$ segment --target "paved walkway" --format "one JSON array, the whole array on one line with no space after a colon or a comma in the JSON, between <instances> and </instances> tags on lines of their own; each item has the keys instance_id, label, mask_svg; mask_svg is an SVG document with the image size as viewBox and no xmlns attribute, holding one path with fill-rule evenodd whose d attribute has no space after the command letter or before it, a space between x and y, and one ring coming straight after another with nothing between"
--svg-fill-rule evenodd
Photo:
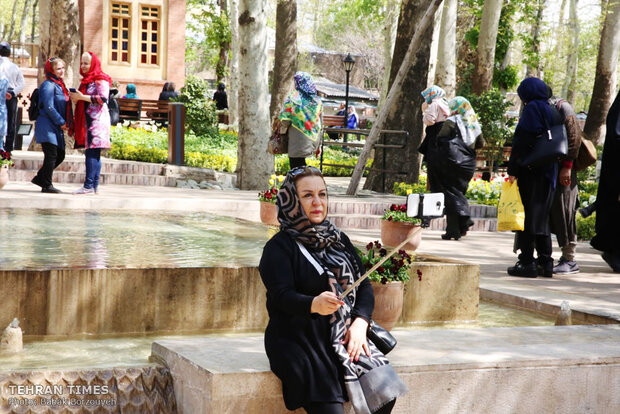
<instances>
[{"instance_id":1,"label":"paved walkway","mask_svg":"<svg viewBox=\"0 0 620 414\"><path fill-rule=\"evenodd\" d=\"M601 258L598 252L585 243L578 243L577 260L582 270L579 274L530 279L513 277L506 275L506 267L516 262L516 256L512 251L512 233L502 232L471 232L459 241L445 241L440 238L441 231L425 230L419 252L476 263L480 264L480 285L482 298L490 291L500 294L551 305L554 309L564 300L568 300L572 309L604 316L620 321L620 274L613 273ZM57 184L64 194L42 194L34 185L27 182L10 182L0 193L0 208L55 208L100 209L126 208L144 210L156 209L171 210L203 211L235 216L255 221L259 220L256 191L197 190L166 187L152 187L109 185L102 186L97 196L75 196L70 193L80 186L75 184ZM387 196L364 191L362 196L353 199L344 195L349 178L327 178L331 197L364 202L376 199L404 202L404 197ZM380 239L379 230L346 230L354 240L364 242ZM558 259L561 253L554 245L554 259Z\"/></svg>"}]
</instances>

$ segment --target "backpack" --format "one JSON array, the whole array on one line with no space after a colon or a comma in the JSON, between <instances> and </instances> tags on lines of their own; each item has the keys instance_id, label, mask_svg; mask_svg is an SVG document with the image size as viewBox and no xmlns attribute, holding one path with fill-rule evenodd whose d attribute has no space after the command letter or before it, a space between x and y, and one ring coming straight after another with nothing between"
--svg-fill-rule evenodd
<instances>
[{"instance_id":1,"label":"backpack","mask_svg":"<svg viewBox=\"0 0 620 414\"><path fill-rule=\"evenodd\" d=\"M118 101L114 96L113 96L111 92L108 99L108 106L110 117L110 121L112 126L114 126L118 124L120 120L120 109Z\"/></svg>"},{"instance_id":2,"label":"backpack","mask_svg":"<svg viewBox=\"0 0 620 414\"><path fill-rule=\"evenodd\" d=\"M30 99L30 105L28 109L28 117L30 121L35 121L38 117L40 112L39 103L39 91L37 87L32 93Z\"/></svg>"}]
</instances>

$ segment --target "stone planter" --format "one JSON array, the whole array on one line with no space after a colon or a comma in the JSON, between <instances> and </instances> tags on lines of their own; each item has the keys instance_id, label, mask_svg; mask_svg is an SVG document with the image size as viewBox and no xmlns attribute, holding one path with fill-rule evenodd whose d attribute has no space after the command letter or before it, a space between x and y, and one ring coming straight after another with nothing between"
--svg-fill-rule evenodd
<instances>
[{"instance_id":1,"label":"stone planter","mask_svg":"<svg viewBox=\"0 0 620 414\"><path fill-rule=\"evenodd\" d=\"M9 181L9 169L8 165L2 165L0 168L0 189L2 189Z\"/></svg>"},{"instance_id":2,"label":"stone planter","mask_svg":"<svg viewBox=\"0 0 620 414\"><path fill-rule=\"evenodd\" d=\"M277 219L277 205L269 202L260 201L260 216L261 222L267 225L277 226L281 225L280 224Z\"/></svg>"},{"instance_id":3,"label":"stone planter","mask_svg":"<svg viewBox=\"0 0 620 414\"><path fill-rule=\"evenodd\" d=\"M381 220L381 240L383 245L390 247L395 247L410 236L414 231L421 226L406 222L397 222L385 220ZM414 251L417 249L421 241L422 235L420 230L404 247L405 250Z\"/></svg>"},{"instance_id":4,"label":"stone planter","mask_svg":"<svg viewBox=\"0 0 620 414\"><path fill-rule=\"evenodd\" d=\"M375 298L375 305L372 317L373 320L387 330L391 330L400 319L403 307L404 287L404 283L399 281L385 283L371 282Z\"/></svg>"}]
</instances>

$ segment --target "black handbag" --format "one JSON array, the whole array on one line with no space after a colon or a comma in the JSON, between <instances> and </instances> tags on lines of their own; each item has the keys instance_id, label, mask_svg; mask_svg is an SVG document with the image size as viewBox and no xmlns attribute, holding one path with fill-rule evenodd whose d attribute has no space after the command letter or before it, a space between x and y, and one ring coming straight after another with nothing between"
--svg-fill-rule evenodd
<instances>
[{"instance_id":1,"label":"black handbag","mask_svg":"<svg viewBox=\"0 0 620 414\"><path fill-rule=\"evenodd\" d=\"M397 345L397 341L391 334L391 333L373 321L371 319L367 332L367 337L385 356Z\"/></svg>"},{"instance_id":2,"label":"black handbag","mask_svg":"<svg viewBox=\"0 0 620 414\"><path fill-rule=\"evenodd\" d=\"M568 144L566 128L563 123L555 125L536 137L529 151L525 156L520 158L519 165L523 167L538 167L559 161L567 156L568 150Z\"/></svg>"}]
</instances>

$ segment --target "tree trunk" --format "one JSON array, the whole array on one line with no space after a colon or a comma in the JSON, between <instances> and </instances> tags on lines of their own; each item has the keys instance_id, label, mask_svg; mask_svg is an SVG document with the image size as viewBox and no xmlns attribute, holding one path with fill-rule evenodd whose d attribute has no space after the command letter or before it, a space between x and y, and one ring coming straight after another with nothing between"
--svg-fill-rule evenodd
<instances>
[{"instance_id":1,"label":"tree trunk","mask_svg":"<svg viewBox=\"0 0 620 414\"><path fill-rule=\"evenodd\" d=\"M38 22L39 12L38 14L39 6L39 0L35 0L32 7L33 7L33 22L32 26L30 39L30 43L34 43L35 37L35 27Z\"/></svg>"},{"instance_id":2,"label":"tree trunk","mask_svg":"<svg viewBox=\"0 0 620 414\"><path fill-rule=\"evenodd\" d=\"M570 5L568 29L571 36L571 44L568 57L567 58L567 70L565 79L562 88L562 95L574 108L575 104L575 90L577 73L577 69L579 46L579 22L577 16L577 6L578 0L570 0Z\"/></svg>"},{"instance_id":3,"label":"tree trunk","mask_svg":"<svg viewBox=\"0 0 620 414\"><path fill-rule=\"evenodd\" d=\"M239 0L239 87L238 98L240 119L239 124L237 179L239 188L243 190L255 190L266 188L270 176L274 170L274 157L266 151L268 139L270 134L267 80L267 51L266 0Z\"/></svg>"},{"instance_id":4,"label":"tree trunk","mask_svg":"<svg viewBox=\"0 0 620 414\"><path fill-rule=\"evenodd\" d=\"M426 85L428 69L428 63L434 16L442 0L404 0L402 4L392 66L391 85L385 102L378 114L358 160L347 190L347 195L355 195L359 182L373 146L379 140L380 131L389 128L404 129L410 133L405 150L388 152L390 155L385 166L390 169L403 169L407 171L406 175L387 177L386 189L390 187L397 179L415 183L418 179L420 159L417 150L422 134L421 97L420 92ZM382 188L381 174L370 173L365 188ZM375 165L379 167L381 151L375 151ZM427 9L422 17L420 10ZM395 139L402 142L402 136Z\"/></svg>"},{"instance_id":5,"label":"tree trunk","mask_svg":"<svg viewBox=\"0 0 620 414\"><path fill-rule=\"evenodd\" d=\"M270 109L270 119L274 119L278 114L281 106L286 96L294 87L294 76L297 65L297 0L278 0L276 14L276 25L275 54Z\"/></svg>"},{"instance_id":6,"label":"tree trunk","mask_svg":"<svg viewBox=\"0 0 620 414\"><path fill-rule=\"evenodd\" d=\"M17 8L19 1L20 0L14 0L11 17L11 22L9 28L8 34L4 35L3 38L11 43L14 32L17 13Z\"/></svg>"},{"instance_id":7,"label":"tree trunk","mask_svg":"<svg viewBox=\"0 0 620 414\"><path fill-rule=\"evenodd\" d=\"M33 0L25 0L20 24L19 39L19 43L23 46L26 40L28 19Z\"/></svg>"},{"instance_id":8,"label":"tree trunk","mask_svg":"<svg viewBox=\"0 0 620 414\"><path fill-rule=\"evenodd\" d=\"M532 65L528 63L526 70L526 77L541 77L542 72L540 62L540 34L542 23L543 13L546 0L538 0L538 5L537 14L531 28L531 35L532 39L531 54L533 57Z\"/></svg>"},{"instance_id":9,"label":"tree trunk","mask_svg":"<svg viewBox=\"0 0 620 414\"><path fill-rule=\"evenodd\" d=\"M44 78L43 68L47 59L52 56L60 57L65 61L66 69L64 80L68 87L77 84L79 71L80 51L79 18L78 0L40 0L39 5L39 30L40 38L39 61L39 69L38 76L40 84Z\"/></svg>"},{"instance_id":10,"label":"tree trunk","mask_svg":"<svg viewBox=\"0 0 620 414\"><path fill-rule=\"evenodd\" d=\"M437 70L435 77L435 84L440 85L446 92L447 96L454 96L456 89L456 40L457 0L445 0L444 2L439 41Z\"/></svg>"},{"instance_id":11,"label":"tree trunk","mask_svg":"<svg viewBox=\"0 0 620 414\"><path fill-rule=\"evenodd\" d=\"M230 72L228 91L227 93L228 103L229 123L234 127L238 125L238 101L239 79L238 71L239 53L239 27L238 20L239 0L230 0L229 9L230 14L231 44Z\"/></svg>"},{"instance_id":12,"label":"tree trunk","mask_svg":"<svg viewBox=\"0 0 620 414\"><path fill-rule=\"evenodd\" d=\"M387 95L388 90L392 63L392 59L396 35L398 26L399 7L399 0L386 0L385 6L386 8L386 12L385 23L383 28L384 40L383 48L384 68L382 84L380 97L378 107L381 107Z\"/></svg>"},{"instance_id":13,"label":"tree trunk","mask_svg":"<svg viewBox=\"0 0 620 414\"><path fill-rule=\"evenodd\" d=\"M498 29L502 6L502 0L485 0L480 28L480 32L477 47L477 57L476 66L472 82L472 92L478 96L491 88L494 69L495 52Z\"/></svg>"},{"instance_id":14,"label":"tree trunk","mask_svg":"<svg viewBox=\"0 0 620 414\"><path fill-rule=\"evenodd\" d=\"M604 127L605 121L616 87L616 75L618 59L618 55L620 47L620 2L616 1L609 1L605 10L604 8L605 18L598 53L596 72L592 95L587 118L585 125L584 130L589 139L598 144L600 143L602 138L605 134Z\"/></svg>"},{"instance_id":15,"label":"tree trunk","mask_svg":"<svg viewBox=\"0 0 620 414\"><path fill-rule=\"evenodd\" d=\"M226 75L226 69L228 65L228 60L230 47L230 43L227 41L223 41L220 45L218 62L217 62L215 70L217 83L219 83L223 81ZM220 15L228 17L227 0L218 0L220 11Z\"/></svg>"}]
</instances>

